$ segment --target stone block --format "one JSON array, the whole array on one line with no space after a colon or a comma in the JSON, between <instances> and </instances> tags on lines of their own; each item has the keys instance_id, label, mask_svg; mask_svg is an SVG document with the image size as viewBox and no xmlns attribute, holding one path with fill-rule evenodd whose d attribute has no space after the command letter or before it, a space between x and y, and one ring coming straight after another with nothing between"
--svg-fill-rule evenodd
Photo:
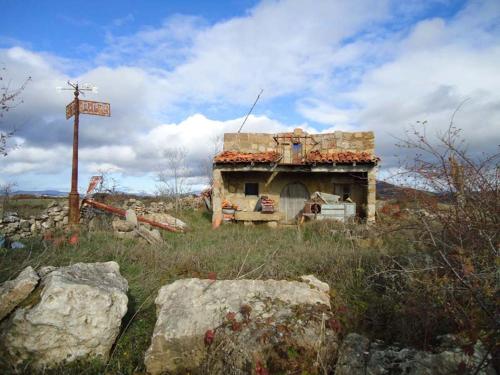
<instances>
[{"instance_id":1,"label":"stone block","mask_svg":"<svg viewBox=\"0 0 500 375\"><path fill-rule=\"evenodd\" d=\"M61 363L98 358L105 361L120 330L121 321L127 310L128 299L126 293L128 289L127 281L121 276L117 262L107 262L105 263L77 263L71 266L58 268L45 274L40 283L41 289L38 296L29 305L18 307L0 327L1 355L11 363L17 365L29 360L31 365L40 369Z\"/></svg>"},{"instance_id":2,"label":"stone block","mask_svg":"<svg viewBox=\"0 0 500 375\"><path fill-rule=\"evenodd\" d=\"M318 358L326 366L325 370L334 371L331 367L338 346L335 331L324 327L331 316L329 290L319 280L310 276L306 282L275 280L216 280L188 279L178 280L161 288L155 301L158 315L150 346L145 355L146 372L154 375L163 373L174 374L200 373L215 374L241 374L254 373L256 356L265 364L278 357L282 346L297 353L296 362L304 366L299 373L311 372L313 364ZM278 373L286 373L286 368L275 369ZM322 335L321 347L318 351L318 338ZM270 336L268 341L260 339L264 336Z\"/></svg>"}]
</instances>

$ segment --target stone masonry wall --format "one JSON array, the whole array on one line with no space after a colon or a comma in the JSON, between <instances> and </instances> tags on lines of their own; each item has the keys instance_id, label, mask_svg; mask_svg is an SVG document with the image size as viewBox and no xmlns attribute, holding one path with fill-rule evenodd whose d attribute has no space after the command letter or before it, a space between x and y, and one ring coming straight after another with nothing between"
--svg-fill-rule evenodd
<instances>
[{"instance_id":1,"label":"stone masonry wall","mask_svg":"<svg viewBox=\"0 0 500 375\"><path fill-rule=\"evenodd\" d=\"M300 129L296 129L293 133L280 133L276 134L260 133L225 133L223 151L256 152L276 151L280 152L280 148L274 138L276 136L283 140L283 137L299 137L310 136L307 138L302 138L301 142L306 141L304 145L309 152L315 150L323 152L348 151L365 151L374 154L374 134L372 131L362 132L347 132L337 131L333 133L317 134L308 134Z\"/></svg>"},{"instance_id":2,"label":"stone masonry wall","mask_svg":"<svg viewBox=\"0 0 500 375\"><path fill-rule=\"evenodd\" d=\"M63 229L68 223L68 213L69 209L67 205L62 205L54 200L47 208L38 215L27 218L20 218L16 212L7 213L3 218L0 218L0 234L4 235L8 238L15 241L33 236L43 235L47 232L59 229ZM159 201L146 204L140 200L131 198L121 206L125 209L133 209L137 215L146 215L160 213L166 213L174 209L174 205L170 202ZM181 209L196 209L202 206L203 202L201 197L185 197L180 200L180 205ZM96 216L92 209L82 208L80 223L88 225L90 230L95 227L93 221ZM113 215L100 212L104 215L111 216Z\"/></svg>"},{"instance_id":3,"label":"stone masonry wall","mask_svg":"<svg viewBox=\"0 0 500 375\"><path fill-rule=\"evenodd\" d=\"M14 212L6 214L3 218L0 218L0 233L13 240L18 240L36 235L42 235L46 232L56 229L61 229L68 224L68 211L69 209L67 205L62 206L54 201L48 207L48 208L38 215L27 218L21 218Z\"/></svg>"}]
</instances>

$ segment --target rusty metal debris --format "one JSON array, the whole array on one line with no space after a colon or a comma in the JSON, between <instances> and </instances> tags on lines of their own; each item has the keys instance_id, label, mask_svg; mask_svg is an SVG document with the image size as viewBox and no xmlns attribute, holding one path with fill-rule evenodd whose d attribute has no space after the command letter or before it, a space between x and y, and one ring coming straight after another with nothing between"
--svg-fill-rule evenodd
<instances>
[{"instance_id":1,"label":"rusty metal debris","mask_svg":"<svg viewBox=\"0 0 500 375\"><path fill-rule=\"evenodd\" d=\"M108 205L94 200L90 198L87 198L83 200L82 204L86 204L100 210L108 212L122 217L126 217L126 210ZM152 226L172 232L180 233L184 232L184 229L178 228L166 223L161 223L147 218L143 216L137 216L137 221L148 224Z\"/></svg>"}]
</instances>

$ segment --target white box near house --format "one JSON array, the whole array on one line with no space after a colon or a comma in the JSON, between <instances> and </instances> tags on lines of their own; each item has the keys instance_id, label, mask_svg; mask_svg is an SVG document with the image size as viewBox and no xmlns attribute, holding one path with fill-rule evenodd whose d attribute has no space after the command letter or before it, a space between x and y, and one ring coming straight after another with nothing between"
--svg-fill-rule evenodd
<instances>
[{"instance_id":1,"label":"white box near house","mask_svg":"<svg viewBox=\"0 0 500 375\"><path fill-rule=\"evenodd\" d=\"M356 213L356 203L349 203L345 203L327 204L321 204L321 212L313 217L319 220L337 220L343 222L350 218L354 218Z\"/></svg>"}]
</instances>

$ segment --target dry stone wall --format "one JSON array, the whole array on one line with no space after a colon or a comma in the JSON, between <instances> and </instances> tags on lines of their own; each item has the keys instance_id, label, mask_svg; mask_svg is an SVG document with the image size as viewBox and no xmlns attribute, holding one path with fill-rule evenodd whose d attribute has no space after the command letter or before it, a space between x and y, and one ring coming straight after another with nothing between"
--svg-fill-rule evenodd
<instances>
[{"instance_id":1,"label":"dry stone wall","mask_svg":"<svg viewBox=\"0 0 500 375\"><path fill-rule=\"evenodd\" d=\"M3 218L0 218L0 233L13 240L18 240L38 235L42 235L48 231L52 231L56 229L61 229L68 224L68 213L69 209L67 205L61 205L54 201L49 205L47 209L42 212L38 215L27 218L20 218L16 212L7 213Z\"/></svg>"},{"instance_id":2,"label":"dry stone wall","mask_svg":"<svg viewBox=\"0 0 500 375\"><path fill-rule=\"evenodd\" d=\"M66 227L68 223L68 216L69 206L53 201L46 210L35 216L31 216L28 218L22 218L15 212L6 213L3 218L0 218L0 234L3 235L13 241L17 241L34 236L39 236L52 231ZM154 219L154 215L165 214L174 209L174 202L156 201L146 204L139 199L131 198L124 202L121 208L128 209L133 209L137 215L146 216L150 216ZM95 223L101 219L95 220L98 215L96 210L84 208L82 211L80 223L87 225L90 230L100 227ZM180 199L179 205L181 209L197 209L203 205L203 201L201 197L194 197L191 196ZM111 218L112 214L101 214Z\"/></svg>"}]
</instances>

